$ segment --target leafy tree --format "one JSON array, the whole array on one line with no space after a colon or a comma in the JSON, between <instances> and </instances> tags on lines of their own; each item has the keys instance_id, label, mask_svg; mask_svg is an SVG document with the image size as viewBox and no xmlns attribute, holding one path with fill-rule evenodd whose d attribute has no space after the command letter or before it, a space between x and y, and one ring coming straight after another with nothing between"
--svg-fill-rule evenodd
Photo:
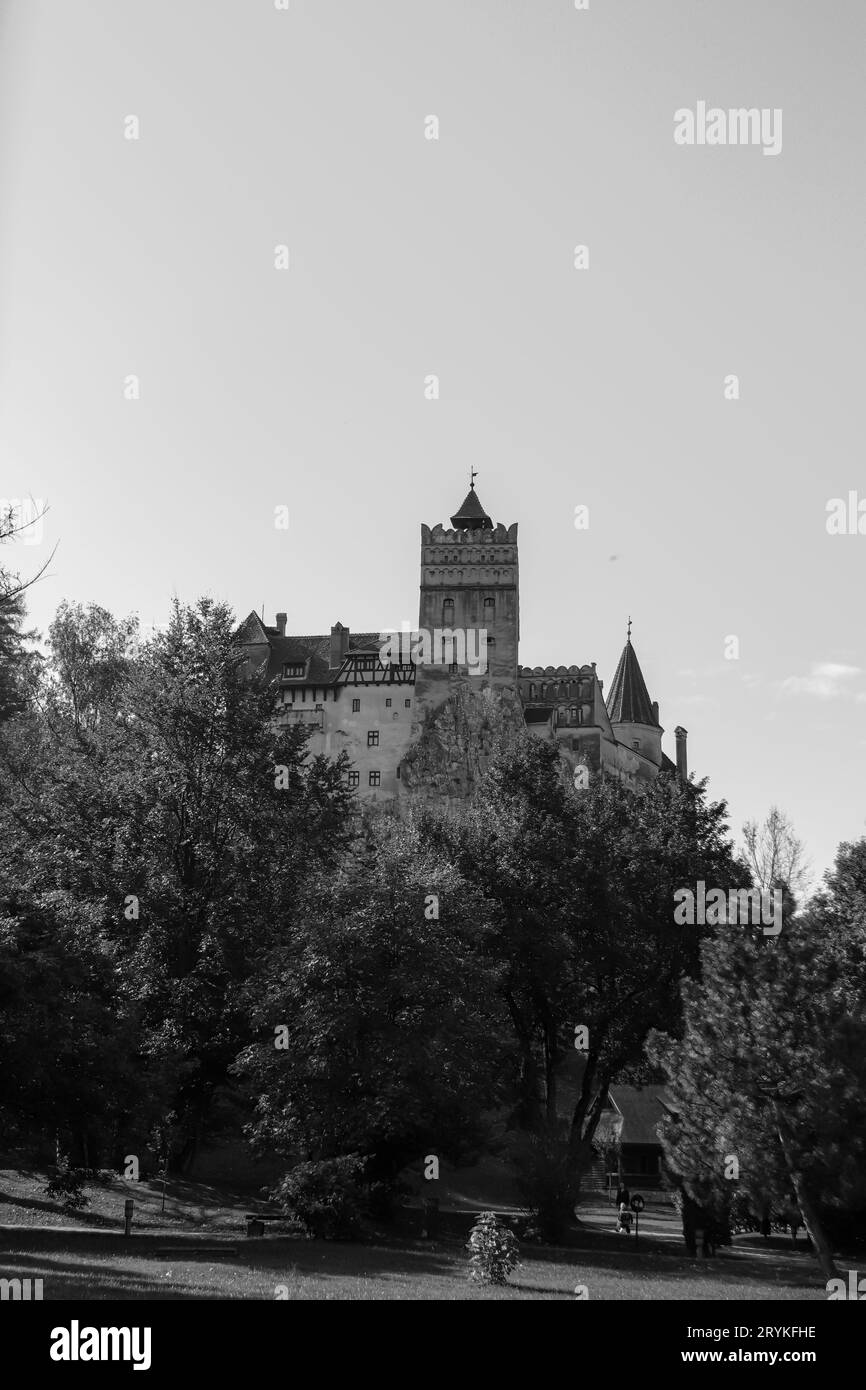
<instances>
[{"instance_id":1,"label":"leafy tree","mask_svg":"<svg viewBox=\"0 0 866 1390\"><path fill-rule=\"evenodd\" d=\"M355 1153L368 1155L367 1178L392 1180L409 1161L429 1153L460 1160L483 1138L482 1112L499 1100L498 1081L510 1068L509 1048L495 991L495 972L485 957L487 930L484 903L448 862L426 848L417 825L384 820L370 824L362 842L329 877L320 879L278 945L264 959L248 996L261 1041L246 1048L237 1065L256 1098L255 1141L295 1161L315 1162Z\"/></svg>"},{"instance_id":2,"label":"leafy tree","mask_svg":"<svg viewBox=\"0 0 866 1390\"><path fill-rule=\"evenodd\" d=\"M27 705L31 686L39 661L37 654L27 649L26 643L34 637L34 633L24 631L26 590L39 578L45 567L29 580L21 580L20 576L4 565L0 563L0 724L24 710ZM0 514L0 545L12 543L23 528L13 508L9 507Z\"/></svg>"},{"instance_id":3,"label":"leafy tree","mask_svg":"<svg viewBox=\"0 0 866 1390\"><path fill-rule=\"evenodd\" d=\"M827 1277L835 1271L820 1217L821 1204L835 1206L865 1197L866 1122L862 1102L866 1081L866 851L863 845L842 847L824 893L802 916L786 916L779 937L764 937L751 929L731 928L703 946L703 979L684 984L684 1033L681 1041L660 1036L651 1038L650 1054L667 1074L675 1115L663 1128L668 1164L680 1176L690 1197L723 1211L737 1182L755 1209L784 1204L792 1192L807 1231Z\"/></svg>"},{"instance_id":4,"label":"leafy tree","mask_svg":"<svg viewBox=\"0 0 866 1390\"><path fill-rule=\"evenodd\" d=\"M334 863L348 835L348 797L340 765L307 756L305 731L275 727L272 692L262 680L241 680L231 613L205 599L191 608L175 604L168 628L129 659L126 628L102 610L62 608L52 629L51 659L40 693L39 706L0 750L6 799L0 819L0 886L15 884L18 896L32 903L59 891L74 905L92 950L111 954L123 1003L138 1020L137 1059L145 1073L173 1078L169 1093L160 1082L150 1122L169 1109L178 1112L182 1163L191 1162L217 1093L228 1083L228 1066L250 1035L238 991L282 922L290 919L303 882L313 869Z\"/></svg>"},{"instance_id":5,"label":"leafy tree","mask_svg":"<svg viewBox=\"0 0 866 1390\"><path fill-rule=\"evenodd\" d=\"M685 786L664 774L639 796L613 780L598 777L579 794L565 782L558 750L528 736L512 751L493 762L463 823L441 832L465 878L477 885L493 908L495 954L501 966L501 988L521 1058L521 1123L539 1132L556 1124L559 1109L557 1083L565 1058L573 1054L576 1027L586 1028L587 1042L578 1096L570 1113L569 1142L573 1163L583 1171L591 1161L593 1140L611 1082L631 1068L637 1080L645 1069L643 1045L651 1027L680 1020L680 978L697 970L699 940L707 929L674 923L674 891L700 879L722 888L743 882L746 870L733 859L726 833L724 805L707 802L704 784Z\"/></svg>"}]
</instances>

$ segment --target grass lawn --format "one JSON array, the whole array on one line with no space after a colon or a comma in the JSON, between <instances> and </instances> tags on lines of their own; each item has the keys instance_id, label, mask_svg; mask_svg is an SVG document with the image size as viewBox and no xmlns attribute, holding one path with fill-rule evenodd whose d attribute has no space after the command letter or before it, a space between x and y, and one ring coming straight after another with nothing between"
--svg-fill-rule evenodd
<instances>
[{"instance_id":1,"label":"grass lawn","mask_svg":"<svg viewBox=\"0 0 866 1390\"><path fill-rule=\"evenodd\" d=\"M742 1237L712 1260L690 1260L683 1251L675 1213L662 1207L646 1214L639 1245L614 1233L612 1211L602 1200L580 1207L581 1225L572 1246L556 1248L523 1245L521 1264L503 1289L474 1286L467 1277L467 1254L461 1237L430 1241L389 1236L366 1244L340 1244L270 1233L260 1240L246 1239L244 1218L251 1196L191 1183L170 1183L166 1215L161 1215L161 1185L117 1181L108 1189L88 1188L93 1206L82 1213L66 1213L44 1196L45 1175L18 1168L0 1169L0 1278L42 1278L45 1299L275 1299L279 1285L289 1299L382 1300L575 1299L575 1286L586 1285L590 1300L704 1300L826 1299L824 1284L813 1256L782 1241ZM122 1235L123 1200L131 1194L136 1202L135 1234L127 1241Z\"/></svg>"},{"instance_id":2,"label":"grass lawn","mask_svg":"<svg viewBox=\"0 0 866 1390\"><path fill-rule=\"evenodd\" d=\"M575 1285L586 1285L590 1299L639 1300L696 1299L725 1300L826 1298L814 1261L804 1254L780 1255L740 1249L703 1263L652 1252L550 1250L523 1252L523 1262L504 1289L475 1287L466 1277L466 1255L459 1243L393 1242L365 1245L274 1238L237 1244L238 1255L194 1254L193 1249L167 1255L133 1253L132 1248L116 1249L119 1238L101 1249L79 1250L59 1237L51 1249L7 1251L1 1256L3 1277L43 1278L45 1299L236 1299L274 1299L281 1284L288 1299L415 1299L446 1300L481 1299L574 1299Z\"/></svg>"}]
</instances>

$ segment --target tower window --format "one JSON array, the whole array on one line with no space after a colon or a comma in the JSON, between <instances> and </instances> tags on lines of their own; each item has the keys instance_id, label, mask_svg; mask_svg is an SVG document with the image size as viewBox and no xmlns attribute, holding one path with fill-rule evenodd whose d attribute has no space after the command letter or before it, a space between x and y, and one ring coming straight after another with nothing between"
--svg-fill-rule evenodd
<instances>
[{"instance_id":1,"label":"tower window","mask_svg":"<svg viewBox=\"0 0 866 1390\"><path fill-rule=\"evenodd\" d=\"M380 771L369 771L369 785L372 787L377 787L380 785L381 775Z\"/></svg>"},{"instance_id":2,"label":"tower window","mask_svg":"<svg viewBox=\"0 0 866 1390\"><path fill-rule=\"evenodd\" d=\"M367 734L367 747L379 746L379 730L370 730Z\"/></svg>"},{"instance_id":3,"label":"tower window","mask_svg":"<svg viewBox=\"0 0 866 1390\"><path fill-rule=\"evenodd\" d=\"M455 607L453 599L447 599L443 600L442 620L443 627L448 628L452 627L454 623L454 619Z\"/></svg>"},{"instance_id":4,"label":"tower window","mask_svg":"<svg viewBox=\"0 0 866 1390\"><path fill-rule=\"evenodd\" d=\"M407 709L411 707L411 699L407 698L404 701L404 705Z\"/></svg>"},{"instance_id":5,"label":"tower window","mask_svg":"<svg viewBox=\"0 0 866 1390\"><path fill-rule=\"evenodd\" d=\"M578 724L578 710L577 706L571 706L570 711L570 719L573 724Z\"/></svg>"},{"instance_id":6,"label":"tower window","mask_svg":"<svg viewBox=\"0 0 866 1390\"><path fill-rule=\"evenodd\" d=\"M352 712L355 713L360 712L360 699L355 698L352 702Z\"/></svg>"},{"instance_id":7,"label":"tower window","mask_svg":"<svg viewBox=\"0 0 866 1390\"><path fill-rule=\"evenodd\" d=\"M484 623L492 623L495 619L495 598L489 597L484 599L483 609Z\"/></svg>"},{"instance_id":8,"label":"tower window","mask_svg":"<svg viewBox=\"0 0 866 1390\"><path fill-rule=\"evenodd\" d=\"M392 700L389 696L389 698L386 698L385 703L386 708L390 708L392 705Z\"/></svg>"}]
</instances>

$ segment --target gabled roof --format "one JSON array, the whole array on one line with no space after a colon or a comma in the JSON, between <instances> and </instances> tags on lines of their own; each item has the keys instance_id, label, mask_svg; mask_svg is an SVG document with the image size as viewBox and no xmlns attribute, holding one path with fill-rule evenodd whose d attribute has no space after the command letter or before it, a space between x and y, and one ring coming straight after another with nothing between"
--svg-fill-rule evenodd
<instances>
[{"instance_id":1,"label":"gabled roof","mask_svg":"<svg viewBox=\"0 0 866 1390\"><path fill-rule=\"evenodd\" d=\"M475 491L473 482L467 495L458 511L450 518L453 526L458 529L493 529L493 521L486 513Z\"/></svg>"},{"instance_id":2,"label":"gabled roof","mask_svg":"<svg viewBox=\"0 0 866 1390\"><path fill-rule=\"evenodd\" d=\"M659 727L634 648L629 637L621 655L606 702L611 724L628 722L653 727Z\"/></svg>"},{"instance_id":3,"label":"gabled roof","mask_svg":"<svg viewBox=\"0 0 866 1390\"><path fill-rule=\"evenodd\" d=\"M656 1127L671 1109L665 1086L656 1084L651 1084L644 1087L612 1086L609 1091L609 1098L623 1119L620 1139L622 1144L660 1145Z\"/></svg>"},{"instance_id":4,"label":"gabled roof","mask_svg":"<svg viewBox=\"0 0 866 1390\"><path fill-rule=\"evenodd\" d=\"M295 685L321 686L335 683L340 668L330 667L330 634L318 635L280 636L277 630L260 624L263 628L269 647L267 670L267 679L273 679L281 676L284 665L309 665L306 676L303 680L293 681ZM350 634L348 655L364 653L370 655L379 651L382 645L382 635L377 632ZM247 624L258 615L251 614L240 630L247 629Z\"/></svg>"}]
</instances>

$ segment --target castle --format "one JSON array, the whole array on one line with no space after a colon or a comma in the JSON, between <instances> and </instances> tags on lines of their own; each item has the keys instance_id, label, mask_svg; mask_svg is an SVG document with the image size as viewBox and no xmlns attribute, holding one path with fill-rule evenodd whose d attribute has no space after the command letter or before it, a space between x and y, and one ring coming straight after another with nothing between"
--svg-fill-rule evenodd
<instances>
[{"instance_id":1,"label":"castle","mask_svg":"<svg viewBox=\"0 0 866 1390\"><path fill-rule=\"evenodd\" d=\"M463 800L500 742L519 729L555 743L574 777L602 771L637 789L666 768L687 778L686 730L676 727L676 763L662 751L658 704L650 699L631 638L631 626L606 700L594 664L526 668L518 665L519 597L517 525L494 524L477 497L473 476L468 494L448 527L421 526L419 633L486 633L485 670L458 659L411 659L407 641L390 642L390 633L352 633L338 621L327 635L287 635L287 613L276 613L276 626L268 626L254 611L240 626L238 636L249 671L264 669L276 691L278 723L302 723L310 729L309 752L335 757L345 751L350 759L349 784L365 801L392 803L409 796Z\"/></svg>"}]
</instances>

